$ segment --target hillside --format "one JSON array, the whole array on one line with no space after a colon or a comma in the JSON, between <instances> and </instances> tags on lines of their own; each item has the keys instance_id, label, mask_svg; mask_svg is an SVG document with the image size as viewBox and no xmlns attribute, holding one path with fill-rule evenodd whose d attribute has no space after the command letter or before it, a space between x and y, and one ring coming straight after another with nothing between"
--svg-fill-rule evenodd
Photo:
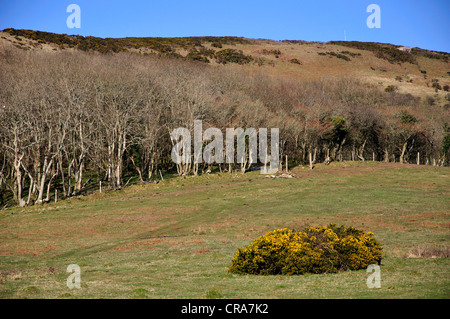
<instances>
[{"instance_id":1,"label":"hillside","mask_svg":"<svg viewBox=\"0 0 450 319\"><path fill-rule=\"evenodd\" d=\"M233 37L142 38L104 38L75 36L28 30L5 29L0 34L0 41L5 41L25 50L39 50L58 52L64 50L76 50L105 53L128 51L141 55L151 55L172 58L192 60L216 65L228 63L235 63L241 65L243 69L259 71L272 75L304 80L310 80L326 77L336 77L344 75L361 79L384 89L390 85L395 85L400 93L408 93L422 97L429 96L434 98L437 104L444 105L448 103L445 97L450 83L449 53L414 48L409 52L399 50L402 46L398 45L350 41L312 42L289 40L279 41Z\"/></svg>"},{"instance_id":2,"label":"hillside","mask_svg":"<svg viewBox=\"0 0 450 319\"><path fill-rule=\"evenodd\" d=\"M0 36L0 137L0 207L15 205L26 206L79 195L96 190L101 183L106 189L120 189L129 184L161 181L164 175L196 176L213 172L248 172L263 162L218 163L175 164L171 157L173 143L170 132L182 126L192 132L194 120L203 120L203 129L212 128L275 128L279 129L279 169L296 165L307 165L312 169L316 163L335 161L379 161L441 166L448 166L450 156L449 54L414 48L407 52L394 45L356 42L309 43L302 41L274 41L227 37L157 38L106 39L63 35L34 31L5 29Z\"/></svg>"},{"instance_id":3,"label":"hillside","mask_svg":"<svg viewBox=\"0 0 450 319\"><path fill-rule=\"evenodd\" d=\"M449 298L450 158L450 83L449 54L414 48L405 50L398 45L380 43L280 41L231 37L147 38L106 39L55 34L37 31L5 29L0 36L0 298L180 298L252 299L257 298L354 298ZM318 274L317 269L342 255L331 253L331 259L308 253L310 247L328 254L320 236L337 246L336 238L320 235L303 244L308 250L299 249L294 240L286 244L268 241L267 246L293 246L295 253L274 252L292 258L306 256L320 267L302 275L244 275L228 272L234 255L257 238L276 229L300 230L308 226L324 226L332 224L350 226L372 233L382 246L382 260L378 259L382 285L371 290L367 266ZM231 161L194 162L194 153L188 153L190 161L176 162L173 158L177 127L193 138L186 148L196 143L195 120L202 120L201 150L211 149L213 137L205 132L213 127L214 143L231 128L259 128L258 162L250 162L253 139L249 135L241 162L236 148ZM269 152L261 148L261 127L271 132L265 137L272 156L275 142L279 164L277 173L260 174ZM342 249L365 256L350 240ZM79 268L78 289L70 285L75 268ZM227 154L219 141L209 154ZM273 252L261 260L273 262ZM271 128L279 128L279 136L273 134Z\"/></svg>"}]
</instances>

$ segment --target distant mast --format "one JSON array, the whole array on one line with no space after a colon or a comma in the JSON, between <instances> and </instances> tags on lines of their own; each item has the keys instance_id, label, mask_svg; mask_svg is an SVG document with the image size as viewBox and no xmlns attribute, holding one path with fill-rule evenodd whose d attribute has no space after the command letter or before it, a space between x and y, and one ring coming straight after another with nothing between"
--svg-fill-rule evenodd
<instances>
[{"instance_id":1,"label":"distant mast","mask_svg":"<svg viewBox=\"0 0 450 319\"><path fill-rule=\"evenodd\" d=\"M346 41L346 30L344 30L344 41Z\"/></svg>"}]
</instances>

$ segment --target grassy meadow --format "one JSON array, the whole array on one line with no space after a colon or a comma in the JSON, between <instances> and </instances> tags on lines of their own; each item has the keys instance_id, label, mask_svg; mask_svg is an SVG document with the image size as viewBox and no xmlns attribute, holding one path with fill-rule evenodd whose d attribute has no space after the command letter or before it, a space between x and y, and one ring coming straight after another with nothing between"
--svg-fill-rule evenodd
<instances>
[{"instance_id":1,"label":"grassy meadow","mask_svg":"<svg viewBox=\"0 0 450 319\"><path fill-rule=\"evenodd\" d=\"M270 178L257 172L207 175L183 178L166 176L165 180L157 184L133 185L119 191L98 193L39 206L0 210L0 298L450 298L450 259L438 256L447 254L450 237L450 168L370 162L345 162L328 165L318 164L314 170L298 167L291 169L296 178ZM367 289L366 281L369 274L364 270L328 274L293 276L255 276L230 274L226 270L238 248L244 247L260 235L277 228L301 228L308 225L326 225L332 223L350 225L372 232L382 244L384 257L381 267L381 289ZM78 264L81 269L81 289L67 289L68 264Z\"/></svg>"}]
</instances>

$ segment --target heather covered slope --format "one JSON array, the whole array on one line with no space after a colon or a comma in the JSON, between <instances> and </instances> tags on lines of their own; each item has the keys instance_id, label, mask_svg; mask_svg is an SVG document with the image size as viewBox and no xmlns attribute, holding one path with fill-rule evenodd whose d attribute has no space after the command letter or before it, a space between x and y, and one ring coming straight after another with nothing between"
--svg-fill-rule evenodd
<instances>
[{"instance_id":1,"label":"heather covered slope","mask_svg":"<svg viewBox=\"0 0 450 319\"><path fill-rule=\"evenodd\" d=\"M66 50L78 50L105 53L110 53L127 51L143 55L154 55L205 62L214 65L228 63L238 63L245 69L261 71L271 75L311 80L323 77L333 77L345 75L361 79L374 84L383 89L391 85L397 86L398 92L409 93L426 98L427 95L435 99L435 103L444 105L448 103L445 98L446 94L444 87L450 85L449 62L450 53L430 51L425 49L413 48L409 51L402 51L402 45L350 41L310 42L294 40L277 41L260 39L249 39L237 37L196 37L174 38L104 38L74 36L29 30L4 29L1 33L0 41L6 41L24 49L55 51Z\"/></svg>"}]
</instances>

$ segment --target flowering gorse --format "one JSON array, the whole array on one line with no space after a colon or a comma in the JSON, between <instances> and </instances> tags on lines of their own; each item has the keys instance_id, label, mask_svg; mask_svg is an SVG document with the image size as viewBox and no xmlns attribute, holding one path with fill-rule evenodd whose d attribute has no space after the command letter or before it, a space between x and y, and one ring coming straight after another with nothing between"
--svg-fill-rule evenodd
<instances>
[{"instance_id":1,"label":"flowering gorse","mask_svg":"<svg viewBox=\"0 0 450 319\"><path fill-rule=\"evenodd\" d=\"M338 226L331 224L326 227L309 227L302 231L298 231L286 229L280 229L269 232L265 235L258 238L246 248L238 250L228 270L228 272L267 275L273 275L277 274L290 275L309 273L335 273L342 270L350 270L365 269L371 264L380 264L382 259L382 246L375 240L373 232L366 232L352 227Z\"/></svg>"}]
</instances>

